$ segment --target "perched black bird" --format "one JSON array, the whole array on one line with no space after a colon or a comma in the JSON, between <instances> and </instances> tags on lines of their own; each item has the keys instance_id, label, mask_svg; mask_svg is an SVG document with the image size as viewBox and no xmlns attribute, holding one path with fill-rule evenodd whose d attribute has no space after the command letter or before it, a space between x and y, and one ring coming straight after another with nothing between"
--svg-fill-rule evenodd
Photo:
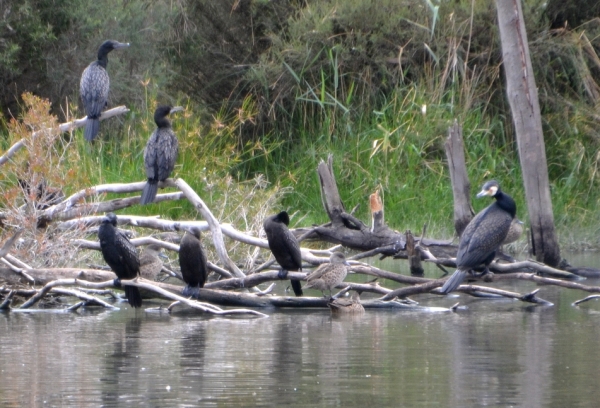
<instances>
[{"instance_id":1,"label":"perched black bird","mask_svg":"<svg viewBox=\"0 0 600 408\"><path fill-rule=\"evenodd\" d=\"M270 249L281 268L278 275L280 279L285 279L289 271L302 271L302 263L300 247L296 237L288 230L289 220L289 215L285 210L278 214L270 216L264 220L263 226L266 233ZM301 281L294 279L290 279L291 285L296 296L302 296Z\"/></svg>"},{"instance_id":2,"label":"perched black bird","mask_svg":"<svg viewBox=\"0 0 600 408\"><path fill-rule=\"evenodd\" d=\"M179 260L182 276L186 286L181 295L188 296L198 297L199 292L198 289L203 287L207 279L208 274L207 259L200 241L200 230L196 228L191 228L190 231L186 231L180 243Z\"/></svg>"},{"instance_id":3,"label":"perched black bird","mask_svg":"<svg viewBox=\"0 0 600 408\"><path fill-rule=\"evenodd\" d=\"M484 184L481 191L476 197L490 196L494 197L496 201L478 213L470 222L465 229L460 239L456 261L457 269L441 288L441 293L449 293L458 287L468 272L483 264L485 269L482 275L488 272L488 267L494 258L497 250L506 238L513 220L516 214L516 205L512 197L501 191L498 182L493 180Z\"/></svg>"},{"instance_id":4,"label":"perched black bird","mask_svg":"<svg viewBox=\"0 0 600 408\"><path fill-rule=\"evenodd\" d=\"M107 56L110 51L121 48L128 47L130 43L122 43L111 40L107 40L98 48L98 59L90 64L82 73L80 84L80 96L82 100L88 120L84 132L85 140L92 141L99 131L99 118L103 109L107 106L108 96L110 84L109 77L106 71L108 60Z\"/></svg>"},{"instance_id":5,"label":"perched black bird","mask_svg":"<svg viewBox=\"0 0 600 408\"><path fill-rule=\"evenodd\" d=\"M171 127L171 124L167 117L171 113L183 110L183 107L159 106L155 111L154 118L157 128L150 137L144 151L144 161L147 178L147 182L144 187L140 201L142 205L153 202L156 196L158 187L158 182L163 181L169 177L174 168L178 153L178 141Z\"/></svg>"},{"instance_id":6,"label":"perched black bird","mask_svg":"<svg viewBox=\"0 0 600 408\"><path fill-rule=\"evenodd\" d=\"M121 287L120 279L134 279L139 275L140 267L140 263L136 249L125 235L117 229L117 216L113 213L108 213L103 219L98 232L102 254L104 259L117 276L114 282L115 286ZM129 303L132 307L141 307L142 303L141 295L137 287L131 286L125 286L124 290Z\"/></svg>"}]
</instances>

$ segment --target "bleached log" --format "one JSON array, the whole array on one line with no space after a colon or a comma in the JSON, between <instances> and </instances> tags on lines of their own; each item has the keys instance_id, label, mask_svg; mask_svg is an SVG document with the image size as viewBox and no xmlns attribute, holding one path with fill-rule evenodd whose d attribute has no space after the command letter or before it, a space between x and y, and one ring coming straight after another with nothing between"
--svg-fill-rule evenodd
<instances>
[{"instance_id":1,"label":"bleached log","mask_svg":"<svg viewBox=\"0 0 600 408\"><path fill-rule=\"evenodd\" d=\"M49 292L60 286L71 286L80 284L84 284L76 279L60 279L49 282L34 295L20 306L20 309L28 309L42 299ZM113 308L115 307L90 295L77 291L71 290L67 292L61 291L70 296L74 296L87 301L93 301L106 307ZM60 289L58 293L61 293Z\"/></svg>"},{"instance_id":2,"label":"bleached log","mask_svg":"<svg viewBox=\"0 0 600 408\"><path fill-rule=\"evenodd\" d=\"M45 285L52 281L59 279L80 279L92 282L101 282L116 278L116 275L111 271L106 271L94 269L78 268L35 268L27 270L28 276L38 285ZM29 279L26 280L7 268L0 268L0 279L10 285L25 284L30 284Z\"/></svg>"},{"instance_id":3,"label":"bleached log","mask_svg":"<svg viewBox=\"0 0 600 408\"><path fill-rule=\"evenodd\" d=\"M58 220L61 221L69 220L91 214L114 211L139 203L140 197L132 197L120 198L104 202L93 202L89 203L85 202L85 198L95 197L101 194L110 193L122 194L126 193L141 192L147 182L102 184L81 190L64 199L63 201L40 212L40 219L48 221ZM155 200L157 202L182 199L183 195L179 192L164 194L158 194ZM159 182L159 187L176 187L172 179L168 179L163 182Z\"/></svg>"},{"instance_id":4,"label":"bleached log","mask_svg":"<svg viewBox=\"0 0 600 408\"><path fill-rule=\"evenodd\" d=\"M519 300L525 302L548 306L552 306L554 304L537 296L539 289L538 289L526 294L522 294L515 292L507 291L494 288L475 285L461 285L455 290L457 291L467 293L476 296L480 294L487 294L507 298ZM439 293L435 289L432 293Z\"/></svg>"},{"instance_id":5,"label":"bleached log","mask_svg":"<svg viewBox=\"0 0 600 408\"><path fill-rule=\"evenodd\" d=\"M122 280L121 285L128 285L155 292L162 296L182 303L192 308L198 309L208 313L219 315L226 315L249 314L264 317L269 317L265 314L254 310L246 309L230 309L224 310L210 304L201 302L187 298L178 295L162 289L161 288L142 279L137 279L133 280Z\"/></svg>"},{"instance_id":6,"label":"bleached log","mask_svg":"<svg viewBox=\"0 0 600 408\"><path fill-rule=\"evenodd\" d=\"M576 306L582 303L592 300L599 299L600 297L600 295L591 295L576 301L571 304L575 306Z\"/></svg>"},{"instance_id":7,"label":"bleached log","mask_svg":"<svg viewBox=\"0 0 600 408\"><path fill-rule=\"evenodd\" d=\"M21 139L10 147L4 155L0 156L0 166L4 164L18 151L25 146L25 140ZM68 132L85 125L87 121L87 115L86 117L58 125L58 130L61 132ZM99 118L99 120L103 120L129 112L129 109L124 106L119 106L103 112ZM32 138L35 138L43 132L51 131L54 129L42 129L44 130L37 131L33 133Z\"/></svg>"},{"instance_id":8,"label":"bleached log","mask_svg":"<svg viewBox=\"0 0 600 408\"><path fill-rule=\"evenodd\" d=\"M178 188L183 192L185 196L208 223L211 231L214 246L221 262L235 277L243 278L245 275L229 257L224 243L223 234L219 223L208 207L196 193L184 180L179 178L175 182Z\"/></svg>"}]
</instances>

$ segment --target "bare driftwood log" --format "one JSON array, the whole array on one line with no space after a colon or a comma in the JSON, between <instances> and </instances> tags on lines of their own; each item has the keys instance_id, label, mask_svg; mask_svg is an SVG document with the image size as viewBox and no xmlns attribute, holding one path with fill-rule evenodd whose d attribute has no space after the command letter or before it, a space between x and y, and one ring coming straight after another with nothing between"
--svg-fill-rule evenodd
<instances>
[{"instance_id":1,"label":"bare driftwood log","mask_svg":"<svg viewBox=\"0 0 600 408\"><path fill-rule=\"evenodd\" d=\"M307 234L307 238L321 240L337 244L341 244L346 247L363 251L384 247L389 247L397 251L405 249L406 244L404 235L387 227L381 217L381 224L376 228L371 228L352 215L346 212L340 197L333 172L333 157L329 155L327 162L321 161L317 170L321 185L322 199L324 207L331 221L328 225L306 229L296 230L300 234ZM446 241L426 240L426 244L432 246L451 246L450 242Z\"/></svg>"},{"instance_id":2,"label":"bare driftwood log","mask_svg":"<svg viewBox=\"0 0 600 408\"><path fill-rule=\"evenodd\" d=\"M460 285L457 289L457 291L470 294L474 296L490 295L494 296L514 299L529 303L532 303L547 306L552 306L552 303L536 296L540 289L537 289L529 293L522 295L518 293L487 287L472 285Z\"/></svg>"},{"instance_id":3,"label":"bare driftwood log","mask_svg":"<svg viewBox=\"0 0 600 408\"><path fill-rule=\"evenodd\" d=\"M460 236L472 218L474 213L470 203L470 184L467 173L463 139L462 134L462 128L455 119L453 124L448 130L448 136L445 142L445 147L454 200L454 224L457 235Z\"/></svg>"},{"instance_id":4,"label":"bare driftwood log","mask_svg":"<svg viewBox=\"0 0 600 408\"><path fill-rule=\"evenodd\" d=\"M210 210L202 200L190 186L182 179L177 179L176 182L177 187L184 193L185 197L189 200L208 223L212 234L213 243L221 262L226 268L230 272L236 277L241 278L245 276L244 274L229 257L224 243L223 234L219 223Z\"/></svg>"},{"instance_id":5,"label":"bare driftwood log","mask_svg":"<svg viewBox=\"0 0 600 408\"><path fill-rule=\"evenodd\" d=\"M95 202L87 203L84 199L95 197L101 194L108 193L122 193L141 192L146 182L138 182L136 183L120 184L120 183L101 185L82 190L72 195L61 202L46 209L40 212L39 219L45 222L70 220L87 215L115 211L119 209L126 208L139 203L140 196L115 199L105 202ZM184 197L183 193L178 192L166 194L158 194L154 202L159 202L169 200L178 200ZM159 182L159 188L170 187L176 187L175 183L172 179L168 179L163 182Z\"/></svg>"},{"instance_id":6,"label":"bare driftwood log","mask_svg":"<svg viewBox=\"0 0 600 408\"><path fill-rule=\"evenodd\" d=\"M86 117L62 124L57 127L60 132L68 132L85 125L87 121L87 115ZM12 146L9 149L5 154L0 157L0 166L4 164L19 150L25 146L25 142L22 138ZM99 120L103 120L129 112L129 109L124 106L119 106L101 113ZM32 137L36 139L36 135L49 130L45 129L33 133Z\"/></svg>"},{"instance_id":7,"label":"bare driftwood log","mask_svg":"<svg viewBox=\"0 0 600 408\"><path fill-rule=\"evenodd\" d=\"M106 271L94 269L74 268L37 268L28 270L28 274L32 281L15 272L8 268L0 268L0 281L4 282L9 285L24 285L33 283L37 285L45 285L58 279L79 279L91 282L102 282L111 279L113 279L117 276L111 271Z\"/></svg>"},{"instance_id":8,"label":"bare driftwood log","mask_svg":"<svg viewBox=\"0 0 600 408\"><path fill-rule=\"evenodd\" d=\"M76 284L78 280L56 280L45 285L41 290L20 306L20 309L28 309L42 299L46 294L50 292L61 295L76 297L82 300L89 305L96 305L111 309L117 309L116 307L94 296L85 293L76 289L66 289L58 287L59 286Z\"/></svg>"}]
</instances>

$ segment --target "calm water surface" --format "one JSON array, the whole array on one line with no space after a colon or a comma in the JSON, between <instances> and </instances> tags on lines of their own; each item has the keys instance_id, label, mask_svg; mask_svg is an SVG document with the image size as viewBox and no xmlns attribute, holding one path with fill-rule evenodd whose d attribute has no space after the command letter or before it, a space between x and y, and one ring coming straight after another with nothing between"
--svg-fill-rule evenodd
<instances>
[{"instance_id":1,"label":"calm water surface","mask_svg":"<svg viewBox=\"0 0 600 408\"><path fill-rule=\"evenodd\" d=\"M570 303L587 295L573 290L543 287L538 295L555 303L555 307L541 307L508 300L481 300L459 295L444 297L427 295L415 298L423 305L449 306L459 301L468 309L455 313L431 313L372 310L359 317L332 318L328 311L267 311L269 318L210 318L191 313L170 315L134 311L125 303L117 313L94 309L68 314L46 313L0 313L0 407L63 406L323 406L366 407L370 406L423 407L515 406L532 407L597 407L600 400L600 385L597 374L600 364L600 303L590 302L574 308ZM508 283L503 287L524 293L536 287L532 283ZM586 257L572 260L581 265L600 267L599 257ZM355 281L366 281L366 276L354 276Z\"/></svg>"}]
</instances>

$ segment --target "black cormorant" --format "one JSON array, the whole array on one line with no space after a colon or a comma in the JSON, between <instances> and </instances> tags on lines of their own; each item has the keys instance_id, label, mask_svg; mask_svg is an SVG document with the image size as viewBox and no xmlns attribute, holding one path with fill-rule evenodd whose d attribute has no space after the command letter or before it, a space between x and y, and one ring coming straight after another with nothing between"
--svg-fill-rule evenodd
<instances>
[{"instance_id":1,"label":"black cormorant","mask_svg":"<svg viewBox=\"0 0 600 408\"><path fill-rule=\"evenodd\" d=\"M484 184L481 191L476 197L490 196L494 197L496 201L478 213L470 222L465 229L460 239L456 261L457 269L441 288L441 293L449 293L458 287L468 272L483 264L485 268L483 274L488 273L488 267L494 258L497 250L507 236L512 221L516 214L516 205L512 197L501 191L497 181L492 180Z\"/></svg>"},{"instance_id":2,"label":"black cormorant","mask_svg":"<svg viewBox=\"0 0 600 408\"><path fill-rule=\"evenodd\" d=\"M160 106L155 110L154 117L157 128L150 137L144 151L144 161L147 178L147 182L143 190L140 201L142 205L153 202L156 196L158 187L158 182L163 181L169 177L174 168L178 153L178 141L171 127L171 124L167 117L171 113L183 110L183 107Z\"/></svg>"},{"instance_id":3,"label":"black cormorant","mask_svg":"<svg viewBox=\"0 0 600 408\"><path fill-rule=\"evenodd\" d=\"M329 290L331 298L332 289L334 288L344 280L347 274L349 264L346 260L344 255L340 252L333 252L330 257L330 263L321 264L318 268L306 277L307 284L304 288L306 289L311 288L323 291Z\"/></svg>"},{"instance_id":4,"label":"black cormorant","mask_svg":"<svg viewBox=\"0 0 600 408\"><path fill-rule=\"evenodd\" d=\"M121 286L120 279L134 279L139 275L140 263L136 249L125 235L117 229L117 216L113 213L108 213L102 220L98 233L102 254L104 259L117 276L114 283L117 288ZM127 298L130 305L134 307L141 307L142 303L141 295L137 287L126 285L124 289Z\"/></svg>"},{"instance_id":5,"label":"black cormorant","mask_svg":"<svg viewBox=\"0 0 600 408\"><path fill-rule=\"evenodd\" d=\"M302 266L301 251L298 241L288 228L289 222L289 216L286 210L265 219L263 226L266 233L270 249L281 268L278 274L279 279L286 278L288 271L302 271ZM303 294L300 281L295 279L290 279L291 285L296 296L301 296Z\"/></svg>"},{"instance_id":6,"label":"black cormorant","mask_svg":"<svg viewBox=\"0 0 600 408\"><path fill-rule=\"evenodd\" d=\"M200 230L197 228L190 228L190 230L185 232L180 243L179 256L179 260L182 276L186 286L182 292L183 296L190 296L197 297L199 292L198 289L203 287L207 279L208 274L207 259L200 241Z\"/></svg>"},{"instance_id":7,"label":"black cormorant","mask_svg":"<svg viewBox=\"0 0 600 408\"><path fill-rule=\"evenodd\" d=\"M92 141L99 131L99 118L103 109L107 106L108 96L110 84L109 77L106 71L108 60L107 56L110 51L121 48L128 47L130 43L122 43L111 40L107 40L98 48L98 59L86 67L82 74L80 84L80 96L82 100L88 120L87 120L84 132L85 140Z\"/></svg>"}]
</instances>

